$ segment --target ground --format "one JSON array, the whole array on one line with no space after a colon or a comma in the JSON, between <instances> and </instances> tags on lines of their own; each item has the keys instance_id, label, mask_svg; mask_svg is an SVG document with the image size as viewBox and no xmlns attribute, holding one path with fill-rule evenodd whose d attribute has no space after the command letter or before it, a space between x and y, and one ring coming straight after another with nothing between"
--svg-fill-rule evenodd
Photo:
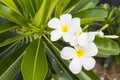
<instances>
[{"instance_id":1,"label":"ground","mask_svg":"<svg viewBox=\"0 0 120 80\"><path fill-rule=\"evenodd\" d=\"M105 67L106 66L102 64L104 64L104 59L97 59L97 61L96 65L94 69L94 72L99 76L101 80L120 80L120 65L116 64L116 62L112 61L111 60L110 64Z\"/></svg>"}]
</instances>

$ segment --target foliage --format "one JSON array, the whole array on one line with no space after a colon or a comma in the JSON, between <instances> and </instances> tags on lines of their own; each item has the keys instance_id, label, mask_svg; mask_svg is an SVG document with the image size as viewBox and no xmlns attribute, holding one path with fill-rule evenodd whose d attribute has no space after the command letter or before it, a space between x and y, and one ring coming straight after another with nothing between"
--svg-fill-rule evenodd
<instances>
[{"instance_id":1,"label":"foliage","mask_svg":"<svg viewBox=\"0 0 120 80\"><path fill-rule=\"evenodd\" d=\"M72 74L68 69L68 61L64 61L60 56L59 53L61 49L64 45L69 45L61 40L54 42L54 43L50 41L50 36L49 36L51 29L48 28L47 23L52 17L60 17L60 15L67 13L71 14L75 17L79 17L81 18L82 26L90 25L89 26L91 27L89 28L84 27L85 31L89 31L92 27L92 30L100 29L101 25L97 25L97 28L94 28L94 23L99 23L95 21L99 21L102 24L108 24L112 23L108 21L114 20L116 19L111 19L111 14L113 13L112 10L108 16L109 11L102 7L96 7L98 0L45 0L0 0L0 80L10 80L17 79L18 77L23 77L24 80L46 80L50 79L55 78L63 80L92 80L94 79L99 80L99 78L95 75L93 71L90 71L82 70L80 74L76 75ZM113 40L108 39L104 38L96 38L95 41L99 49L99 53L98 57L100 54L103 58L104 57L112 55L118 55L119 53L119 45ZM110 33L111 34L119 34L120 31L120 27L117 33ZM104 32L108 33L109 35L109 28L108 30L104 30ZM21 76L21 72L22 72L22 76Z\"/></svg>"}]
</instances>

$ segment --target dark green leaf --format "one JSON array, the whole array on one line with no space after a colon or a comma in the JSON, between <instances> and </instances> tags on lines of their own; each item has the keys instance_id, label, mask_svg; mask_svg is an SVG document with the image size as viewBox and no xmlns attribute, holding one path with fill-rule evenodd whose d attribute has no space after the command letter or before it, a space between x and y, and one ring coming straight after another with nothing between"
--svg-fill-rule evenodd
<instances>
[{"instance_id":1,"label":"dark green leaf","mask_svg":"<svg viewBox=\"0 0 120 80\"><path fill-rule=\"evenodd\" d=\"M71 13L79 12L80 11L89 9L94 8L95 8L99 1L100 0L83 0L79 5L70 12Z\"/></svg>"},{"instance_id":2,"label":"dark green leaf","mask_svg":"<svg viewBox=\"0 0 120 80\"><path fill-rule=\"evenodd\" d=\"M22 0L22 1L25 6L27 10L30 14L31 17L33 18L35 14L35 10L33 5L32 0Z\"/></svg>"},{"instance_id":3,"label":"dark green leaf","mask_svg":"<svg viewBox=\"0 0 120 80\"><path fill-rule=\"evenodd\" d=\"M17 28L20 27L15 24L11 22L6 22L4 23L0 23L0 33L4 33L4 32L12 30Z\"/></svg>"},{"instance_id":4,"label":"dark green leaf","mask_svg":"<svg viewBox=\"0 0 120 80\"><path fill-rule=\"evenodd\" d=\"M48 69L46 58L45 51L43 43L41 39L37 39L35 40L29 45L25 51L24 56L22 63L22 73L25 80L44 80L47 73Z\"/></svg>"},{"instance_id":5,"label":"dark green leaf","mask_svg":"<svg viewBox=\"0 0 120 80\"><path fill-rule=\"evenodd\" d=\"M120 54L116 56L115 59L118 65L119 63L120 65Z\"/></svg>"},{"instance_id":6,"label":"dark green leaf","mask_svg":"<svg viewBox=\"0 0 120 80\"><path fill-rule=\"evenodd\" d=\"M63 13L68 13L72 10L77 6L79 5L77 4L79 4L84 0L70 0L70 1L66 8L67 10Z\"/></svg>"},{"instance_id":7,"label":"dark green leaf","mask_svg":"<svg viewBox=\"0 0 120 80\"><path fill-rule=\"evenodd\" d=\"M54 70L57 74L57 76L58 74L61 79L62 80L71 80L75 79L75 76L74 78L70 71L66 69L66 67L62 64L58 58L57 56L56 58L56 53L52 50L51 50L46 46L47 55L52 68L54 69Z\"/></svg>"},{"instance_id":8,"label":"dark green leaf","mask_svg":"<svg viewBox=\"0 0 120 80\"><path fill-rule=\"evenodd\" d=\"M10 44L16 41L22 40L25 36L16 34L17 33L13 33L12 31L10 32L8 32L0 34L0 39L1 37L0 42L0 47Z\"/></svg>"},{"instance_id":9,"label":"dark green leaf","mask_svg":"<svg viewBox=\"0 0 120 80\"><path fill-rule=\"evenodd\" d=\"M12 80L12 79L15 75L16 73L20 68L23 55L24 54L22 54L26 47L26 46L27 45L23 46L17 49L12 53L5 58L0 62L0 77L1 75L0 80Z\"/></svg>"},{"instance_id":10,"label":"dark green leaf","mask_svg":"<svg viewBox=\"0 0 120 80\"><path fill-rule=\"evenodd\" d=\"M17 42L14 43L10 45L8 45L4 47L0 48L1 52L0 53L0 60L1 60L5 57L11 53L18 47L19 43Z\"/></svg>"},{"instance_id":11,"label":"dark green leaf","mask_svg":"<svg viewBox=\"0 0 120 80\"><path fill-rule=\"evenodd\" d=\"M41 5L43 1L44 0L32 0L33 4L35 8L36 13L37 12L41 6Z\"/></svg>"},{"instance_id":12,"label":"dark green leaf","mask_svg":"<svg viewBox=\"0 0 120 80\"><path fill-rule=\"evenodd\" d=\"M109 56L110 55L118 55L120 51L119 50L119 45L115 42L109 39L103 38L98 38L98 36L95 40L95 42L98 48L99 52L98 56L105 57Z\"/></svg>"},{"instance_id":13,"label":"dark green leaf","mask_svg":"<svg viewBox=\"0 0 120 80\"><path fill-rule=\"evenodd\" d=\"M78 73L77 77L78 76L80 80L91 80L96 79L94 80L99 80L98 76L92 71L86 71L85 69L81 69L83 70L80 72L80 76Z\"/></svg>"},{"instance_id":14,"label":"dark green leaf","mask_svg":"<svg viewBox=\"0 0 120 80\"><path fill-rule=\"evenodd\" d=\"M74 14L72 15L75 17L80 17L81 19L81 24L83 24L95 21L98 21L105 20L103 19L107 17L107 12L103 9L89 9L87 10L81 11Z\"/></svg>"}]
</instances>

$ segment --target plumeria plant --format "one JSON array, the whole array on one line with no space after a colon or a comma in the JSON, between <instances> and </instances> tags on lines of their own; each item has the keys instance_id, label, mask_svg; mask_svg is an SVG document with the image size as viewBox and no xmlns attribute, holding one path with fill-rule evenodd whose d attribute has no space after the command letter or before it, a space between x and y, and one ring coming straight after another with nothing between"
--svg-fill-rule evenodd
<instances>
[{"instance_id":1,"label":"plumeria plant","mask_svg":"<svg viewBox=\"0 0 120 80\"><path fill-rule=\"evenodd\" d=\"M95 66L96 63L95 56L102 57L108 57L112 55L119 55L119 46L112 38L117 38L120 36L105 34L104 31L107 27L108 29L108 24L98 27L94 27L94 22L96 23L100 22L104 22L108 16L108 11L103 7L97 7L99 0L0 0L0 80L95 80L99 80L99 78L92 70Z\"/></svg>"}]
</instances>

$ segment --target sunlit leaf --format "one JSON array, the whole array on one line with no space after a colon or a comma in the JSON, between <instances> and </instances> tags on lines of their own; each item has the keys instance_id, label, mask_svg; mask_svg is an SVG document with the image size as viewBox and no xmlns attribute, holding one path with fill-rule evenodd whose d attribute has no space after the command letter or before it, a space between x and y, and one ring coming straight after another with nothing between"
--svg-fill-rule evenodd
<instances>
[{"instance_id":1,"label":"sunlit leaf","mask_svg":"<svg viewBox=\"0 0 120 80\"><path fill-rule=\"evenodd\" d=\"M55 8L55 17L59 17L63 12L65 9L65 8L67 5L71 0L58 0L58 1Z\"/></svg>"},{"instance_id":2,"label":"sunlit leaf","mask_svg":"<svg viewBox=\"0 0 120 80\"><path fill-rule=\"evenodd\" d=\"M42 3L41 7L40 8L36 14L34 18L33 23L35 26L40 26L42 24L46 23L46 22L51 15L54 8L58 0L44 0Z\"/></svg>"},{"instance_id":3,"label":"sunlit leaf","mask_svg":"<svg viewBox=\"0 0 120 80\"><path fill-rule=\"evenodd\" d=\"M5 18L20 25L22 25L26 26L27 22L25 18L22 16L13 11L9 8L0 3L0 16Z\"/></svg>"},{"instance_id":4,"label":"sunlit leaf","mask_svg":"<svg viewBox=\"0 0 120 80\"><path fill-rule=\"evenodd\" d=\"M14 1L12 0L0 0L0 2L4 3L6 5L11 9L20 15L21 15L21 14L16 5Z\"/></svg>"}]
</instances>

